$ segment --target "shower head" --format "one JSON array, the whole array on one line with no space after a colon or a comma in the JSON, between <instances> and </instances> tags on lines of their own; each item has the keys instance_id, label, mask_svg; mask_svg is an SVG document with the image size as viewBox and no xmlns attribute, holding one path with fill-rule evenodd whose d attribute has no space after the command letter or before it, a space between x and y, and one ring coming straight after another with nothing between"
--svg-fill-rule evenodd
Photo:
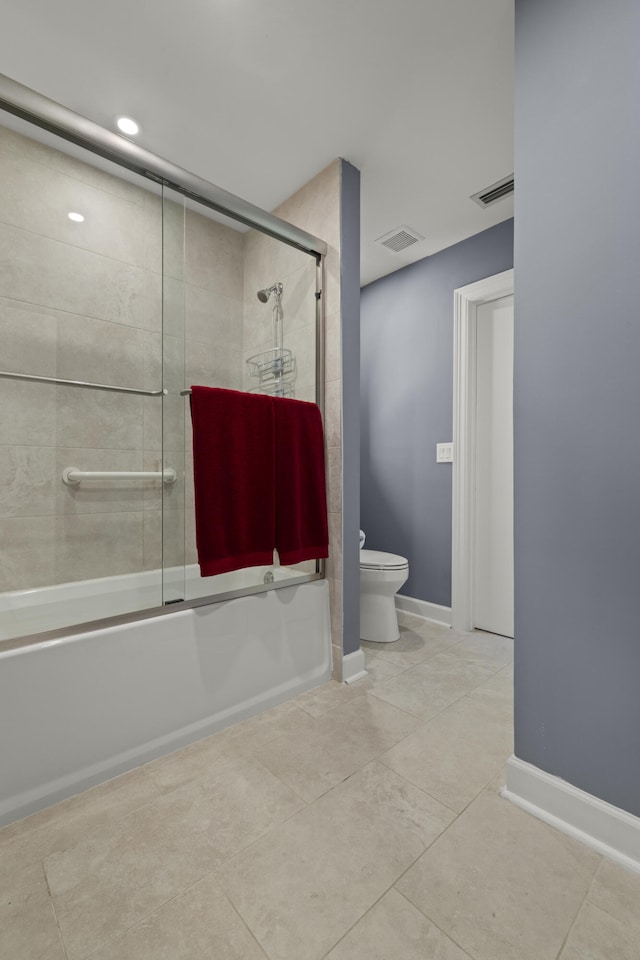
<instances>
[{"instance_id":1,"label":"shower head","mask_svg":"<svg viewBox=\"0 0 640 960\"><path fill-rule=\"evenodd\" d=\"M257 297L262 303L266 303L272 293L276 293L278 297L282 295L283 289L283 284L279 282L270 287L262 289L257 292Z\"/></svg>"}]
</instances>

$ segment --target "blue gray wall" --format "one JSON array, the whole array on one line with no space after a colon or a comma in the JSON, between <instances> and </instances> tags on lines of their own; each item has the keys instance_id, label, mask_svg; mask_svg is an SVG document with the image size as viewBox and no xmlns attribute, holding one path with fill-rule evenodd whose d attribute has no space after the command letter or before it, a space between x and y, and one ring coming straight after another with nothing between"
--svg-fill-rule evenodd
<instances>
[{"instance_id":1,"label":"blue gray wall","mask_svg":"<svg viewBox=\"0 0 640 960\"><path fill-rule=\"evenodd\" d=\"M513 220L508 220L464 241L363 287L361 302L361 525L367 536L366 546L408 557L411 574L401 593L445 606L451 605L452 501L450 464L436 464L436 443L452 440L453 362L453 290L513 267Z\"/></svg>"},{"instance_id":2,"label":"blue gray wall","mask_svg":"<svg viewBox=\"0 0 640 960\"><path fill-rule=\"evenodd\" d=\"M640 262L640 208L637 185L640 162L640 5L637 0L516 0L515 430L516 756L636 815L640 815L640 331L637 281Z\"/></svg>"},{"instance_id":3,"label":"blue gray wall","mask_svg":"<svg viewBox=\"0 0 640 960\"><path fill-rule=\"evenodd\" d=\"M342 401L342 481L343 607L343 651L345 655L357 651L360 645L360 629L359 597L360 585L359 551L360 477L360 431L359 408L360 354L360 171L345 160L341 160L340 172L341 180L340 189L341 313Z\"/></svg>"}]
</instances>

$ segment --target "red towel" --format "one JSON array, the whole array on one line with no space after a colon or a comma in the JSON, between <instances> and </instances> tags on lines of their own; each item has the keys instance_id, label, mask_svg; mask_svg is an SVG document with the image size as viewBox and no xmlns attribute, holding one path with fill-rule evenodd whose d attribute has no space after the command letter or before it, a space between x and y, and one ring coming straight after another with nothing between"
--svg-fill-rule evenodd
<instances>
[{"instance_id":1,"label":"red towel","mask_svg":"<svg viewBox=\"0 0 640 960\"><path fill-rule=\"evenodd\" d=\"M209 576L245 567L272 564L275 539L275 452L273 399L268 396L193 385L191 396L193 435L196 535L199 564L202 576Z\"/></svg>"},{"instance_id":2,"label":"red towel","mask_svg":"<svg viewBox=\"0 0 640 960\"><path fill-rule=\"evenodd\" d=\"M323 427L319 407L313 403L283 398L274 398L276 454L276 543L281 563L294 564L310 559L328 557L328 534Z\"/></svg>"}]
</instances>

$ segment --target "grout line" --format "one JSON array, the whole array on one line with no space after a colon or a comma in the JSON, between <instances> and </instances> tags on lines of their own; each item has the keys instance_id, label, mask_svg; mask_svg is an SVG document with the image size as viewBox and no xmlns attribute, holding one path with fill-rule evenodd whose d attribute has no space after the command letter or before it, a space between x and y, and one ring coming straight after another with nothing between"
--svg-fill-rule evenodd
<instances>
[{"instance_id":1,"label":"grout line","mask_svg":"<svg viewBox=\"0 0 640 960\"><path fill-rule=\"evenodd\" d=\"M599 862L585 894L578 907L560 947L556 955L556 960L560 958L575 926L579 916L584 906L587 902L596 880L605 858L598 854Z\"/></svg>"},{"instance_id":2,"label":"grout line","mask_svg":"<svg viewBox=\"0 0 640 960\"><path fill-rule=\"evenodd\" d=\"M418 790L424 795L453 814L454 818L431 843L438 839L464 811L458 812L450 806L444 801L438 798L391 767L381 758L383 754L379 754L372 762L377 762L383 765L388 771L392 773L414 789ZM429 844L423 852L427 850L431 844Z\"/></svg>"},{"instance_id":3,"label":"grout line","mask_svg":"<svg viewBox=\"0 0 640 960\"><path fill-rule=\"evenodd\" d=\"M63 247L70 248L83 254L87 254L93 257L97 257L110 263L120 264L137 271L144 273L151 272L144 262L145 244L145 236L141 237L143 252L142 263L125 260L107 253L99 252L91 247L85 246L44 233L29 228L19 224L10 223L3 220L0 225L32 237L36 237L52 244L59 244Z\"/></svg>"},{"instance_id":4,"label":"grout line","mask_svg":"<svg viewBox=\"0 0 640 960\"><path fill-rule=\"evenodd\" d=\"M44 858L41 858L40 863L46 886L50 905L53 914L60 943L65 960L68 960L68 954L60 926L53 896L44 864Z\"/></svg>"},{"instance_id":5,"label":"grout line","mask_svg":"<svg viewBox=\"0 0 640 960\"><path fill-rule=\"evenodd\" d=\"M400 896L412 907L417 910L422 916L445 936L449 940L455 944L469 960L481 960L481 958L476 958L471 954L449 933L445 930L430 916L426 914L423 910L418 907L410 900L394 885L395 892Z\"/></svg>"},{"instance_id":6,"label":"grout line","mask_svg":"<svg viewBox=\"0 0 640 960\"><path fill-rule=\"evenodd\" d=\"M391 884L355 921L339 938L319 960L325 960L330 954L349 934L380 902L393 888L393 884Z\"/></svg>"},{"instance_id":7,"label":"grout line","mask_svg":"<svg viewBox=\"0 0 640 960\"><path fill-rule=\"evenodd\" d=\"M13 303L20 304L46 311L51 311L57 314L62 314L79 318L114 324L132 330L136 330L141 332L162 335L162 331L158 331L155 327L141 326L137 324L132 324L113 319L87 314L79 313L75 311L14 297L2 296L0 300L8 301ZM142 269L140 268L134 267L134 269ZM57 324L57 318L50 318L55 319Z\"/></svg>"},{"instance_id":8,"label":"grout line","mask_svg":"<svg viewBox=\"0 0 640 960\"><path fill-rule=\"evenodd\" d=\"M238 917L242 925L248 932L252 939L256 944L261 953L268 960L270 960L265 948L264 949L246 920L221 884L217 876L213 876L216 884L220 890L222 895L229 904L234 912Z\"/></svg>"}]
</instances>

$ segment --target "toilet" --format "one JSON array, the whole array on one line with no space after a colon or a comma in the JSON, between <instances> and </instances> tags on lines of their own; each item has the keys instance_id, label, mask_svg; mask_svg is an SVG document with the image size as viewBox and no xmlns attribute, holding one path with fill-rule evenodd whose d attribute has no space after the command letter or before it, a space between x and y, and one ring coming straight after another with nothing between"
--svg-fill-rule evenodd
<instances>
[{"instance_id":1,"label":"toilet","mask_svg":"<svg viewBox=\"0 0 640 960\"><path fill-rule=\"evenodd\" d=\"M379 643L395 642L399 637L399 629L395 605L395 595L406 581L409 574L409 564L406 558L390 553L360 548L360 637L364 640ZM361 532L361 545L364 541L364 536Z\"/></svg>"}]
</instances>

